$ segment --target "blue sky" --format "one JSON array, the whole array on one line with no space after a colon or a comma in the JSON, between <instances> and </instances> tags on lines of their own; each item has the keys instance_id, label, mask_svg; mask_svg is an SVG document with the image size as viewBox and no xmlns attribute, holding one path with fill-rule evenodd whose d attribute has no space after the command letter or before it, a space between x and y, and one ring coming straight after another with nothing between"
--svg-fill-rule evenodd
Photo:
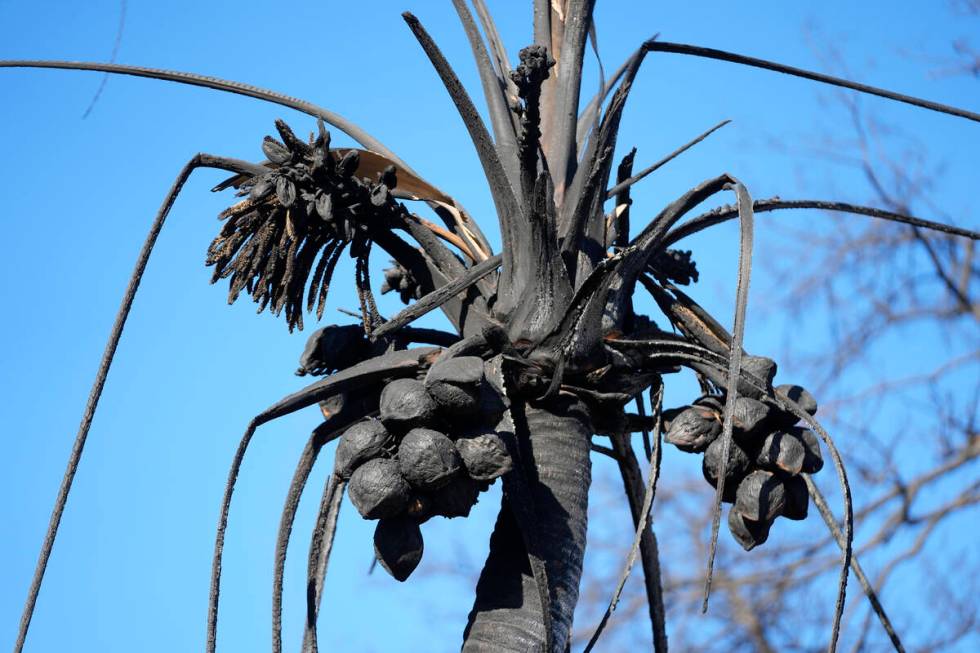
<instances>
[{"instance_id":1,"label":"blue sky","mask_svg":"<svg viewBox=\"0 0 980 653\"><path fill-rule=\"evenodd\" d=\"M209 286L203 256L230 196L208 193L221 175L203 171L188 184L155 251L112 370L42 591L28 651L195 651L203 642L213 530L228 462L249 417L304 383L292 374L306 338L245 302L226 307L224 287ZM261 139L282 116L301 134L314 127L310 118L244 98L146 80L112 78L90 116L81 118L101 79L93 73L0 69L4 245L0 297L8 312L0 327L3 345L0 486L4 538L0 539L0 642L13 641L20 607L91 379L144 232L178 169L197 151L258 160ZM411 8L434 35L475 97L480 90L464 35L448 2L129 2L118 61L218 76L276 89L335 110L372 132L432 182L461 201L493 233L491 203L475 156L451 103L399 15ZM635 196L635 223L701 180L727 170L743 180L756 197L828 196L865 201L869 194L851 169L811 160L814 136L846 125L846 117L832 107L833 92L773 74L669 55L650 56L630 98L620 145L638 145L638 166L652 161L727 117L734 123L650 179ZM923 54L948 53L951 39L977 32L977 20L958 18L930 2L906 3L896 16L894 3L669 3L600 1L597 16L600 51L608 71L657 31L664 40L696 43L831 72L844 73L818 54L832 43L851 71L870 83L976 110L980 102L974 79L931 77ZM372 527L345 506L321 624L324 650L455 651L497 504L492 493L469 520L438 520L425 527L427 551L417 579L398 585L381 572L368 576ZM294 464L318 415L312 409L261 429L242 471L228 534L220 638L221 650L261 650L267 645L273 544L281 505ZM0 0L0 58L108 59L120 10L116 1L17 3ZM945 166L938 191L950 190L950 220L977 227L962 188L975 187L980 131L966 122L869 99L867 105L939 151ZM703 279L696 295L727 321L734 292L734 227L694 244ZM327 464L317 468L297 522L287 575L286 648L296 645L302 618L306 544ZM749 350L772 355L787 326L765 311L766 281L759 280L751 295ZM530 2L490 2L513 59L530 40ZM355 308L347 260L338 269L325 322L349 322L335 307ZM693 386L679 382L667 404L689 401ZM780 256L762 240L759 258ZM591 58L584 90L597 83ZM387 298L381 311L392 314L398 307Z\"/></svg>"}]
</instances>

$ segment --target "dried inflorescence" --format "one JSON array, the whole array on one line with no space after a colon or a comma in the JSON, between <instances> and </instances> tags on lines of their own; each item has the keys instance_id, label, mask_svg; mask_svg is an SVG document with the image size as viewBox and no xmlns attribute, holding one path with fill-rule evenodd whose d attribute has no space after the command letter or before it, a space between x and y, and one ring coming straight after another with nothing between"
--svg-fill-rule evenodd
<instances>
[{"instance_id":1,"label":"dried inflorescence","mask_svg":"<svg viewBox=\"0 0 980 653\"><path fill-rule=\"evenodd\" d=\"M262 174L236 177L226 183L239 187L238 195L247 197L219 215L225 224L209 247L206 264L214 267L212 282L229 277L229 303L233 303L244 289L258 305L260 312L266 308L278 316L283 310L290 330L303 327L303 308L311 312L316 305L318 319L322 316L332 274L345 247L352 245L351 256L365 257L371 231L388 224L390 218L406 210L390 196L397 183L395 168L391 165L372 180L358 176L359 150L330 150L330 134L318 120L318 134L305 142L297 137L284 121L276 120L276 127L282 141L267 135L262 145L268 171Z\"/></svg>"}]
</instances>

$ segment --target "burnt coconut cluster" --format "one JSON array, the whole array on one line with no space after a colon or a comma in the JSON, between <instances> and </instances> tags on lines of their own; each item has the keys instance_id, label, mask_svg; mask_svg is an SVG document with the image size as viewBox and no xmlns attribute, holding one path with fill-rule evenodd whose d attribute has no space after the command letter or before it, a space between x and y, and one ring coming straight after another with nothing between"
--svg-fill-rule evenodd
<instances>
[{"instance_id":1,"label":"burnt coconut cluster","mask_svg":"<svg viewBox=\"0 0 980 653\"><path fill-rule=\"evenodd\" d=\"M438 359L421 379L403 378L388 382L381 391L378 417L354 423L340 438L335 457L335 473L348 482L348 493L352 503L364 519L379 520L374 536L375 554L378 561L396 580L405 581L421 561L423 541L420 525L434 516L465 517L494 480L512 469L512 461L504 442L494 431L504 409L500 392L491 385L484 372L484 361L475 355Z\"/></svg>"},{"instance_id":2,"label":"burnt coconut cluster","mask_svg":"<svg viewBox=\"0 0 980 653\"><path fill-rule=\"evenodd\" d=\"M733 414L733 438L730 446L722 498L724 502L733 504L728 515L728 527L735 540L747 551L767 541L772 523L779 517L794 520L806 519L810 495L801 474L817 473L824 466L818 438L811 430L799 426L797 417L757 398L739 395L735 400ZM705 480L713 487L717 486L723 457L722 419L726 397L723 393L700 396L692 405L664 411L665 440L685 452L703 454L702 469ZM816 414L817 404L811 393L797 385L781 385L773 389L777 397L795 402L810 415Z\"/></svg>"}]
</instances>

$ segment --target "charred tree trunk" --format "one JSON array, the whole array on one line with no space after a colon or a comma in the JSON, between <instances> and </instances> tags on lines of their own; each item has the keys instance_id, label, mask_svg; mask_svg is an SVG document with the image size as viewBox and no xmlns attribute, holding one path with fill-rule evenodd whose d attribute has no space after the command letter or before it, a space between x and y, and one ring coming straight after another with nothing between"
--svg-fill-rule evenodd
<instances>
[{"instance_id":1,"label":"charred tree trunk","mask_svg":"<svg viewBox=\"0 0 980 653\"><path fill-rule=\"evenodd\" d=\"M552 649L560 652L566 650L578 596L586 539L588 494L591 478L590 452L591 424L587 408L575 397L563 394L545 404L515 405L512 412L522 469L516 469L509 474L524 474L523 478L505 478L503 503L490 543L490 552L477 586L475 603L464 635L463 651L470 653L510 651L525 653L545 651L547 639L540 598L525 543L525 536L533 539L533 546L544 564L548 577ZM522 514L531 516L530 532L522 533ZM517 487L526 487L525 497L518 496ZM517 503L529 499L531 507Z\"/></svg>"}]
</instances>

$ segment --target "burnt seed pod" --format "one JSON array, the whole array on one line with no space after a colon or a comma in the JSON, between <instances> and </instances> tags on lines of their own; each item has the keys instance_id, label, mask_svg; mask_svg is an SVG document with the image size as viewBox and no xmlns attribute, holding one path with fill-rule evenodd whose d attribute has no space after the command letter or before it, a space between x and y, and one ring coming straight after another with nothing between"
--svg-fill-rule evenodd
<instances>
[{"instance_id":1,"label":"burnt seed pod","mask_svg":"<svg viewBox=\"0 0 980 653\"><path fill-rule=\"evenodd\" d=\"M408 483L400 474L397 462L389 459L375 458L364 463L353 472L348 487L350 499L360 514L366 519L377 519L396 516L404 512L408 505L411 497L411 489Z\"/></svg>"},{"instance_id":2,"label":"burnt seed pod","mask_svg":"<svg viewBox=\"0 0 980 653\"><path fill-rule=\"evenodd\" d=\"M471 478L476 480L489 481L496 479L512 469L513 463L502 439L494 433L486 433L471 437L459 438L455 443L467 472Z\"/></svg>"},{"instance_id":3,"label":"burnt seed pod","mask_svg":"<svg viewBox=\"0 0 980 653\"><path fill-rule=\"evenodd\" d=\"M737 485L751 470L751 461L748 455L737 442L731 441L728 462L726 469L726 479L723 490L723 501L730 503L735 501ZM712 487L716 487L721 465L723 443L721 437L712 442L705 451L702 463L703 476Z\"/></svg>"},{"instance_id":4,"label":"burnt seed pod","mask_svg":"<svg viewBox=\"0 0 980 653\"><path fill-rule=\"evenodd\" d=\"M729 529L735 540L741 545L744 550L749 551L759 545L763 544L768 538L771 524L768 522L760 522L747 519L742 515L734 507L729 511L728 520Z\"/></svg>"},{"instance_id":5,"label":"burnt seed pod","mask_svg":"<svg viewBox=\"0 0 980 653\"><path fill-rule=\"evenodd\" d=\"M777 366L774 360L766 357L753 355L747 355L742 358L742 369L763 381L767 390L772 390L772 383L777 371Z\"/></svg>"},{"instance_id":6,"label":"burnt seed pod","mask_svg":"<svg viewBox=\"0 0 980 653\"><path fill-rule=\"evenodd\" d=\"M803 467L806 454L806 449L801 438L794 433L777 432L768 435L762 445L755 459L756 464L770 470L780 470L793 475L800 473Z\"/></svg>"},{"instance_id":7,"label":"burnt seed pod","mask_svg":"<svg viewBox=\"0 0 980 653\"><path fill-rule=\"evenodd\" d=\"M751 436L769 416L771 412L770 406L756 399L738 395L735 399L732 416L732 424L735 431L743 436Z\"/></svg>"},{"instance_id":8,"label":"burnt seed pod","mask_svg":"<svg viewBox=\"0 0 980 653\"><path fill-rule=\"evenodd\" d=\"M382 421L389 430L399 433L418 427L433 426L437 421L437 404L427 392L423 383L415 379L397 379L386 385L382 391L380 403L380 416Z\"/></svg>"},{"instance_id":9,"label":"burnt seed pod","mask_svg":"<svg viewBox=\"0 0 980 653\"><path fill-rule=\"evenodd\" d=\"M785 488L781 478L774 473L762 470L756 470L747 475L738 485L735 504L733 509L737 511L745 518L749 520L770 522L782 513L786 499Z\"/></svg>"},{"instance_id":10,"label":"burnt seed pod","mask_svg":"<svg viewBox=\"0 0 980 653\"><path fill-rule=\"evenodd\" d=\"M437 490L430 495L433 513L449 518L468 516L472 508L477 502L481 487L481 483L463 474L454 477L449 484Z\"/></svg>"},{"instance_id":11,"label":"burnt seed pod","mask_svg":"<svg viewBox=\"0 0 980 653\"><path fill-rule=\"evenodd\" d=\"M423 490L434 490L444 486L461 471L462 461L459 453L449 438L440 432L423 428L417 428L408 432L400 443L397 454L399 467L403 477L414 487Z\"/></svg>"},{"instance_id":12,"label":"burnt seed pod","mask_svg":"<svg viewBox=\"0 0 980 653\"><path fill-rule=\"evenodd\" d=\"M483 376L483 359L473 356L460 356L436 362L427 373L424 383L427 390L442 410L450 415L459 416L473 413L479 406Z\"/></svg>"},{"instance_id":13,"label":"burnt seed pod","mask_svg":"<svg viewBox=\"0 0 980 653\"><path fill-rule=\"evenodd\" d=\"M298 375L321 375L344 369L370 357L371 347L365 335L363 327L359 325L329 325L314 332L309 338L300 359L300 365L297 371Z\"/></svg>"},{"instance_id":14,"label":"burnt seed pod","mask_svg":"<svg viewBox=\"0 0 980 653\"><path fill-rule=\"evenodd\" d=\"M374 419L370 419L355 424L346 430L340 439L335 456L335 473L345 480L350 478L352 473L362 464L370 459L380 457L385 449L391 442L392 438L381 422Z\"/></svg>"},{"instance_id":15,"label":"burnt seed pod","mask_svg":"<svg viewBox=\"0 0 980 653\"><path fill-rule=\"evenodd\" d=\"M670 421L669 428L665 436L666 441L674 445L679 449L686 452L703 452L720 434L722 426L716 412L705 406L691 406L681 412Z\"/></svg>"},{"instance_id":16,"label":"burnt seed pod","mask_svg":"<svg viewBox=\"0 0 980 653\"><path fill-rule=\"evenodd\" d=\"M811 415L816 415L818 407L815 397L802 386L789 384L784 384L775 388L776 395L782 398L787 399L796 403L806 412Z\"/></svg>"},{"instance_id":17,"label":"burnt seed pod","mask_svg":"<svg viewBox=\"0 0 980 653\"><path fill-rule=\"evenodd\" d=\"M791 520L805 520L808 514L809 494L806 483L802 477L798 476L783 478L786 498L781 516Z\"/></svg>"},{"instance_id":18,"label":"burnt seed pod","mask_svg":"<svg viewBox=\"0 0 980 653\"><path fill-rule=\"evenodd\" d=\"M698 281L699 275L696 264L691 258L692 252L688 250L667 249L661 251L652 258L647 267L653 275L680 285L687 285Z\"/></svg>"},{"instance_id":19,"label":"burnt seed pod","mask_svg":"<svg viewBox=\"0 0 980 653\"><path fill-rule=\"evenodd\" d=\"M374 548L376 558L380 564L392 577L401 582L405 581L417 567L422 557L424 546L423 538L418 522L409 517L382 518L377 524L374 535Z\"/></svg>"},{"instance_id":20,"label":"burnt seed pod","mask_svg":"<svg viewBox=\"0 0 980 653\"><path fill-rule=\"evenodd\" d=\"M798 427L794 427L787 430L799 438L803 443L806 451L803 463L801 468L801 472L809 474L817 473L823 468L824 462L822 456L819 439L817 435L811 430Z\"/></svg>"}]
</instances>

